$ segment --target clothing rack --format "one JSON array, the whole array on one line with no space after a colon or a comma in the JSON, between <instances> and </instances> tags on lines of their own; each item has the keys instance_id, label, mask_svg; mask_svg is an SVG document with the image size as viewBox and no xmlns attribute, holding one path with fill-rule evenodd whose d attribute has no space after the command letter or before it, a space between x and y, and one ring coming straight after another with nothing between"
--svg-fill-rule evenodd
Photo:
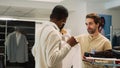
<instances>
[{"instance_id":1,"label":"clothing rack","mask_svg":"<svg viewBox=\"0 0 120 68\"><path fill-rule=\"evenodd\" d=\"M111 42L112 42L112 44L114 46L114 45L117 45L118 43L117 41L118 41L119 38L117 38L117 40L115 39L115 37L114 37L116 35L118 37L120 36L120 28L113 28L113 27L111 27L111 36L110 37L111 37ZM114 43L117 42L116 44ZM113 40L114 39L114 40ZM115 40L116 40L116 41Z\"/></svg>"},{"instance_id":2,"label":"clothing rack","mask_svg":"<svg viewBox=\"0 0 120 68\"><path fill-rule=\"evenodd\" d=\"M113 35L120 35L120 28L113 28Z\"/></svg>"},{"instance_id":3,"label":"clothing rack","mask_svg":"<svg viewBox=\"0 0 120 68\"><path fill-rule=\"evenodd\" d=\"M34 67L33 61L34 63L33 59L34 60L31 56L32 56L31 53L30 49L33 45L34 43L35 29L35 22L33 21L28 21L14 20L0 20L0 58L2 55L3 58L2 59L3 63L2 61L3 65L4 67L5 65L5 68L8 66L9 66L7 62L7 56L6 52L7 50L5 45L4 44L5 40L9 33L13 32L14 30L15 32L15 28L19 28L18 27L23 30L26 34L25 34L27 38L28 42L29 49L28 47L29 52L28 57L30 60L31 61L27 62L28 63L24 66L27 66L24 68L31 68L29 67L34 68L33 65ZM11 64L12 66L12 63Z\"/></svg>"}]
</instances>

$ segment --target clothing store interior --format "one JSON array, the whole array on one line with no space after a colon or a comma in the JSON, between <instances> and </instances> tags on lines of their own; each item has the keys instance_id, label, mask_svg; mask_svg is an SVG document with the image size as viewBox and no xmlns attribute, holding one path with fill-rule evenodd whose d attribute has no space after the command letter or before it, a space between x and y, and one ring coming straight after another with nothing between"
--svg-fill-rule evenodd
<instances>
[{"instance_id":1,"label":"clothing store interior","mask_svg":"<svg viewBox=\"0 0 120 68\"><path fill-rule=\"evenodd\" d=\"M68 17L66 21L66 23L63 28L67 31L64 31L63 29L63 33L59 31L59 33L62 35L60 36L65 35L62 37L67 37L71 35L72 36L77 40L78 44L71 48L70 52L61 60L59 61L62 63L61 68L120 68L120 18L120 0L0 0L0 68L38 68L36 65L37 58L36 60L32 53L32 48L34 45L36 41L36 39L40 37L40 36L36 35L39 34L43 23L50 21L50 15L53 9L56 5L61 5L68 9ZM91 34L89 31L93 30L90 28L91 22L87 23L87 17L86 15L91 13L96 14L101 20L102 23L103 21L102 27L100 27L98 32L99 38L98 36L92 37L93 36L89 37ZM58 68L56 67L41 67L44 68ZM88 36L84 36L84 34L88 35ZM101 39L101 37L103 38L105 39ZM63 34L66 33L66 35Z\"/></svg>"}]
</instances>

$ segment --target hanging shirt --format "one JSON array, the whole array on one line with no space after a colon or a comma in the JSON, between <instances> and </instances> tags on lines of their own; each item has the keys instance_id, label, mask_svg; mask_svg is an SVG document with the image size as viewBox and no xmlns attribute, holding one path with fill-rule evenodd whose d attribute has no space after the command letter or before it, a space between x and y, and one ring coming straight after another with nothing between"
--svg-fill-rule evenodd
<instances>
[{"instance_id":1,"label":"hanging shirt","mask_svg":"<svg viewBox=\"0 0 120 68\"><path fill-rule=\"evenodd\" d=\"M7 60L9 60L9 62L13 62L24 63L28 61L28 45L27 47L28 42L26 37L24 36L26 35L21 34L21 37L19 37L19 41L17 43L16 32L15 30L14 32L10 33L7 37L5 41L5 44L7 52Z\"/></svg>"},{"instance_id":2,"label":"hanging shirt","mask_svg":"<svg viewBox=\"0 0 120 68\"><path fill-rule=\"evenodd\" d=\"M16 41L17 39L16 43L17 41L17 47L18 45L21 37L21 33L16 31Z\"/></svg>"}]
</instances>

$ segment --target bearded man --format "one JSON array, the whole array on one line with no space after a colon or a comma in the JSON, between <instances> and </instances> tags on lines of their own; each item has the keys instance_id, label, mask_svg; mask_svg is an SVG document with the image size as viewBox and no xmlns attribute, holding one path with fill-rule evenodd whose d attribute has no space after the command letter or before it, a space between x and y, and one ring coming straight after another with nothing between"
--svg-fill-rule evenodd
<instances>
[{"instance_id":1,"label":"bearded man","mask_svg":"<svg viewBox=\"0 0 120 68\"><path fill-rule=\"evenodd\" d=\"M81 51L84 57L84 53L87 52L92 53L90 52L99 51L104 51L109 49L113 49L112 48L110 41L99 32L100 22L101 24L101 19L98 15L94 13L89 13L91 14L87 14L86 17L86 23L85 23L87 28L88 34L85 34L77 36L76 38L80 45L82 51ZM83 61L84 65L84 67L82 68L97 68L101 68L101 66L97 66L97 67L96 66Z\"/></svg>"}]
</instances>

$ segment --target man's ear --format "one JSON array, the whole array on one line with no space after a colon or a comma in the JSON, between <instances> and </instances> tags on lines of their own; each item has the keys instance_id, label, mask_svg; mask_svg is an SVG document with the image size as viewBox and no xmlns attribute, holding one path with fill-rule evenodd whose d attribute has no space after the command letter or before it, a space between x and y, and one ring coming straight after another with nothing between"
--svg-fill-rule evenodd
<instances>
[{"instance_id":1,"label":"man's ear","mask_svg":"<svg viewBox=\"0 0 120 68\"><path fill-rule=\"evenodd\" d=\"M100 25L101 24L97 23L97 26L100 27Z\"/></svg>"}]
</instances>

